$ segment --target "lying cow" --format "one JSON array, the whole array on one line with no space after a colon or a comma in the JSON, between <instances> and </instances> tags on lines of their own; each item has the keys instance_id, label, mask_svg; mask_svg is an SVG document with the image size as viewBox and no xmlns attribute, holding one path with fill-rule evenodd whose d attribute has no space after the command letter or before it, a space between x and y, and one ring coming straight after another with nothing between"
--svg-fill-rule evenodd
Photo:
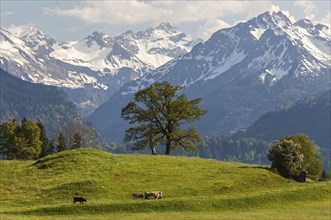
<instances>
[{"instance_id":1,"label":"lying cow","mask_svg":"<svg viewBox=\"0 0 331 220\"><path fill-rule=\"evenodd\" d=\"M83 203L86 202L88 201L82 197L74 197L73 199L73 203L80 202L81 205Z\"/></svg>"},{"instance_id":2,"label":"lying cow","mask_svg":"<svg viewBox=\"0 0 331 220\"><path fill-rule=\"evenodd\" d=\"M133 199L143 199L144 197L144 195L142 194L137 193L133 193L132 195Z\"/></svg>"},{"instance_id":3,"label":"lying cow","mask_svg":"<svg viewBox=\"0 0 331 220\"><path fill-rule=\"evenodd\" d=\"M162 199L163 197L163 195L161 191L153 191L151 192L145 192L144 194L144 198L147 199Z\"/></svg>"}]
</instances>

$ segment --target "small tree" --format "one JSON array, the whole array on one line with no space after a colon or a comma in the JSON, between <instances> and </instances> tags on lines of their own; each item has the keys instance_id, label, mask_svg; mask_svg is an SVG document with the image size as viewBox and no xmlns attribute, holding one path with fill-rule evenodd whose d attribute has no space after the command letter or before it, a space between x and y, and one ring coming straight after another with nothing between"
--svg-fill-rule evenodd
<instances>
[{"instance_id":1,"label":"small tree","mask_svg":"<svg viewBox=\"0 0 331 220\"><path fill-rule=\"evenodd\" d=\"M291 140L295 143L299 144L302 148L302 151L301 151L304 155L304 161L303 163L305 164L306 168L307 175L310 179L317 180L320 178L322 171L322 161L319 155L317 148L313 142L304 134L297 134L295 135L289 136L285 136L284 139Z\"/></svg>"},{"instance_id":2,"label":"small tree","mask_svg":"<svg viewBox=\"0 0 331 220\"><path fill-rule=\"evenodd\" d=\"M272 161L272 166L270 167L277 169L278 172L283 176L287 178L291 177L291 176L300 174L304 169L305 171L304 163L303 162L304 156L301 152L301 146L297 144L290 140L280 140L275 142L274 142L271 149L270 150L268 155L268 159Z\"/></svg>"},{"instance_id":3,"label":"small tree","mask_svg":"<svg viewBox=\"0 0 331 220\"><path fill-rule=\"evenodd\" d=\"M15 132L15 140L11 156L12 159L35 159L39 157L42 149L41 148L40 133L40 129L36 123L34 121L24 118L21 122L21 126L17 126Z\"/></svg>"},{"instance_id":4,"label":"small tree","mask_svg":"<svg viewBox=\"0 0 331 220\"><path fill-rule=\"evenodd\" d=\"M81 135L77 132L76 132L73 137L73 143L71 149L82 148L82 139Z\"/></svg>"},{"instance_id":5,"label":"small tree","mask_svg":"<svg viewBox=\"0 0 331 220\"><path fill-rule=\"evenodd\" d=\"M281 175L288 178L294 175L298 175L302 172L307 172L307 176L312 179L317 180L320 176L322 169L322 163L315 146L309 139L306 135L302 134L298 134L291 136L286 136L279 140L273 143L268 155L268 159L272 162L272 168L276 168Z\"/></svg>"},{"instance_id":6,"label":"small tree","mask_svg":"<svg viewBox=\"0 0 331 220\"><path fill-rule=\"evenodd\" d=\"M15 143L16 132L17 130L18 124L16 120L14 120L10 121L4 122L0 124L0 146L1 154L3 154L5 158L12 159L15 153L15 147L14 149Z\"/></svg>"},{"instance_id":7,"label":"small tree","mask_svg":"<svg viewBox=\"0 0 331 220\"><path fill-rule=\"evenodd\" d=\"M63 151L68 150L67 144L66 143L65 138L62 132L61 131L58 135L57 139L57 143L56 148L57 148L57 152L59 152Z\"/></svg>"},{"instance_id":8,"label":"small tree","mask_svg":"<svg viewBox=\"0 0 331 220\"><path fill-rule=\"evenodd\" d=\"M0 153L3 154L3 157L9 159L36 159L41 156L44 156L51 153L49 146L49 141L48 141L43 123L39 120L36 124L33 120L26 119L28 118L23 118L20 124L15 120L4 122L0 124Z\"/></svg>"},{"instance_id":9,"label":"small tree","mask_svg":"<svg viewBox=\"0 0 331 220\"><path fill-rule=\"evenodd\" d=\"M187 151L197 151L194 145L202 140L196 129L193 127L192 122L199 120L200 118L206 111L198 107L201 100L200 98L189 100L187 98L184 94L178 95L177 93L184 88L183 87L171 85L169 82L157 82L146 88L137 92L131 102L129 102L127 106L122 109L122 118L129 121L130 124L134 124L137 126L127 129L124 141L135 141L136 149L138 150L143 149L148 145L151 149L153 154L156 154L156 146L159 144L165 144L166 147L165 154L169 154L178 148L182 148ZM181 127L185 124L190 124L186 130Z\"/></svg>"},{"instance_id":10,"label":"small tree","mask_svg":"<svg viewBox=\"0 0 331 220\"><path fill-rule=\"evenodd\" d=\"M46 133L44 125L42 121L38 120L37 123L37 124L40 129L40 134L41 148L42 148L41 152L40 157L43 157L48 155L52 153L50 143L46 135Z\"/></svg>"}]
</instances>

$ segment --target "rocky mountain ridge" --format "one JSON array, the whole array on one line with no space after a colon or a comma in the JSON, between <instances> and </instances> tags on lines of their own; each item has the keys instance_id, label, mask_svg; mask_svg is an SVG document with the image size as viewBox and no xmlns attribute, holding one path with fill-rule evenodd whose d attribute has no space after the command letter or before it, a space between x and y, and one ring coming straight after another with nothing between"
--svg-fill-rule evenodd
<instances>
[{"instance_id":1,"label":"rocky mountain ridge","mask_svg":"<svg viewBox=\"0 0 331 220\"><path fill-rule=\"evenodd\" d=\"M232 27L220 30L214 33L206 42L197 44L191 51L172 60L135 81L125 85L106 103L99 107L89 118L103 134L112 140L121 140L123 134L128 125L120 117L120 111L131 98L135 92L157 81L167 81L176 85L181 85L186 87L183 91L189 98L203 97L202 107L209 111L196 125L201 134L206 135L218 134L229 135L249 126L261 115L289 102L294 102L311 94L315 94L330 89L330 65L331 57L330 52L331 40L329 27L319 24L314 25L311 21L304 19L293 23L283 12L266 12L245 22L240 23Z\"/></svg>"},{"instance_id":2,"label":"rocky mountain ridge","mask_svg":"<svg viewBox=\"0 0 331 220\"><path fill-rule=\"evenodd\" d=\"M139 77L181 54L186 53L201 40L191 38L168 23L162 23L159 26L135 33L129 31L120 35L115 37L111 37L104 33L96 31L79 41L63 42L56 41L56 40L34 27L12 27L7 30L0 29L0 39L1 43L0 52L0 67L17 77L27 81L49 85L64 87L70 98L81 108L83 113L87 114L104 102L116 91L124 84Z\"/></svg>"}]
</instances>

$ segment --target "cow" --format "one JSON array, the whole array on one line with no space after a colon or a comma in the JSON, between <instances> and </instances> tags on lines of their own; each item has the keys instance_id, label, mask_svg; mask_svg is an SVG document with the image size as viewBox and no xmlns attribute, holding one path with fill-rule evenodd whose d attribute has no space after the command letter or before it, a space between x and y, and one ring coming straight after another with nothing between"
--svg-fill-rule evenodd
<instances>
[{"instance_id":1,"label":"cow","mask_svg":"<svg viewBox=\"0 0 331 220\"><path fill-rule=\"evenodd\" d=\"M144 197L144 195L142 194L137 193L133 193L132 195L133 199L143 199Z\"/></svg>"},{"instance_id":2,"label":"cow","mask_svg":"<svg viewBox=\"0 0 331 220\"><path fill-rule=\"evenodd\" d=\"M144 198L147 199L162 199L163 197L163 195L161 191L153 191L151 192L145 192L144 194Z\"/></svg>"},{"instance_id":3,"label":"cow","mask_svg":"<svg viewBox=\"0 0 331 220\"><path fill-rule=\"evenodd\" d=\"M85 198L81 197L74 197L73 199L73 203L80 202L80 204L83 204L84 202L88 202L87 201Z\"/></svg>"}]
</instances>

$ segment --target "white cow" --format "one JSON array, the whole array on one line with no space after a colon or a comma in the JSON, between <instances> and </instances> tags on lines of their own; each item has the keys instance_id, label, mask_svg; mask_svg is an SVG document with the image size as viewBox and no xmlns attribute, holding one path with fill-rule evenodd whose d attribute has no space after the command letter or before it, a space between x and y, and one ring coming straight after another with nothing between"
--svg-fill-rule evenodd
<instances>
[{"instance_id":1,"label":"white cow","mask_svg":"<svg viewBox=\"0 0 331 220\"><path fill-rule=\"evenodd\" d=\"M163 195L161 191L152 191L150 192L145 192L144 194L144 198L147 199L162 199L163 197Z\"/></svg>"}]
</instances>

